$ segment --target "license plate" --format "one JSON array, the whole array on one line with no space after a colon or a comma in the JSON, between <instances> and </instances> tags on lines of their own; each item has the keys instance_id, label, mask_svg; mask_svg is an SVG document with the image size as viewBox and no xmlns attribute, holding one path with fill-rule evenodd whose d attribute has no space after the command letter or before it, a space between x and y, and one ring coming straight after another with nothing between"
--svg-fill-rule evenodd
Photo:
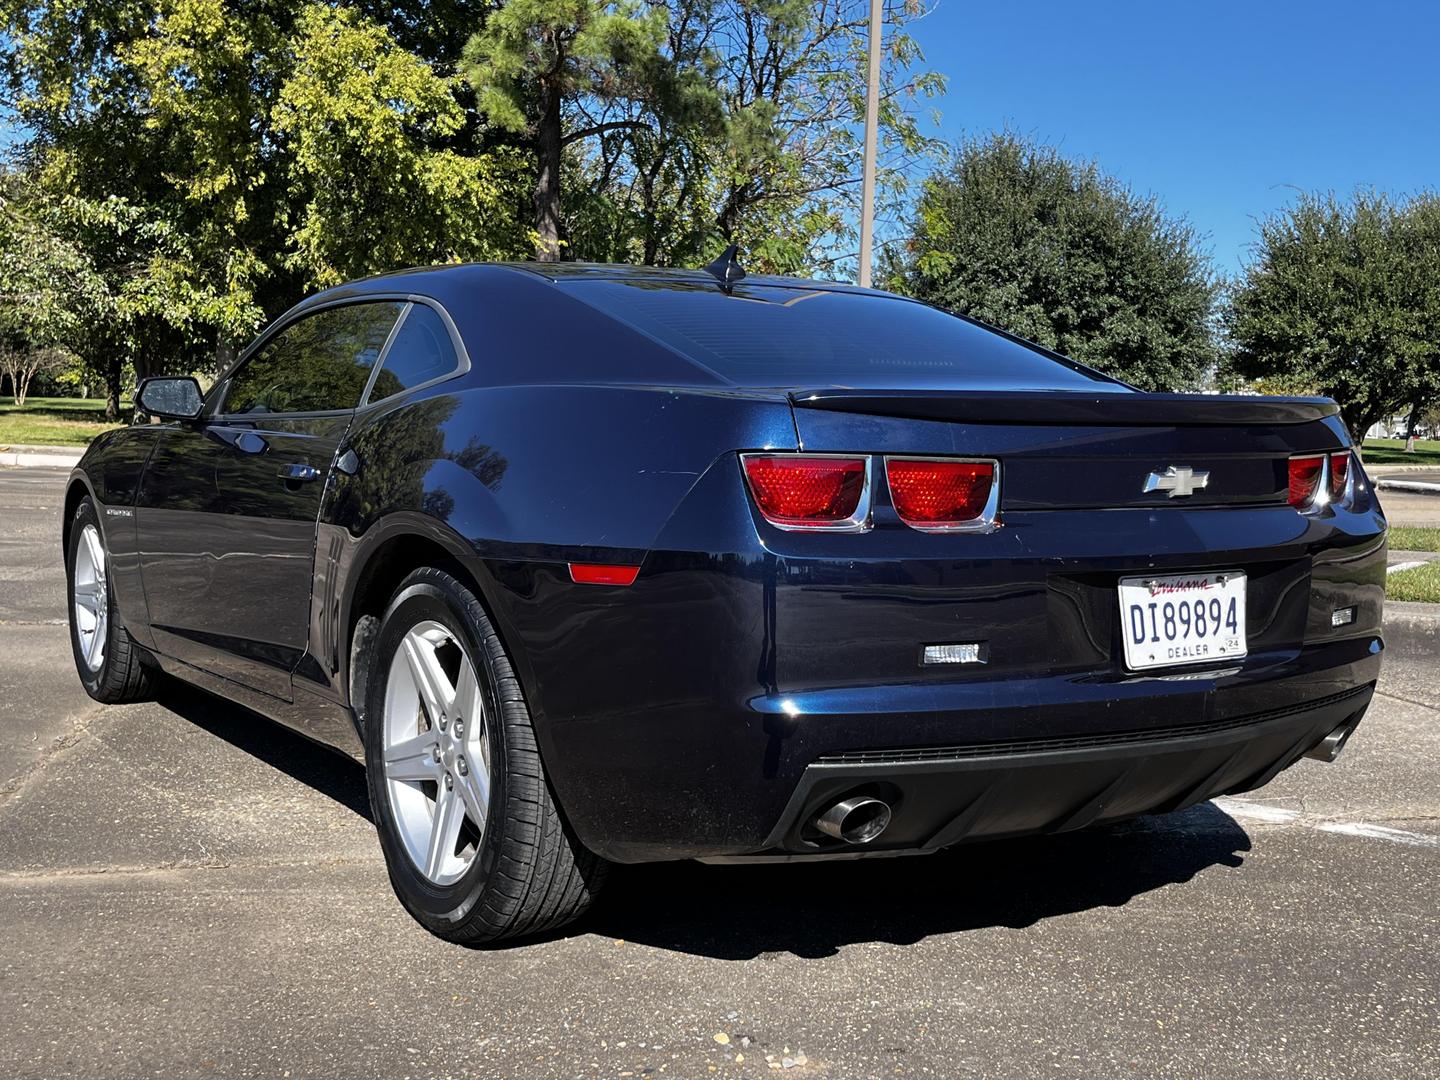
<instances>
[{"instance_id":1,"label":"license plate","mask_svg":"<svg viewBox=\"0 0 1440 1080\"><path fill-rule=\"evenodd\" d=\"M1118 588L1126 667L1135 670L1236 659L1246 655L1246 576L1238 571L1125 577L1119 580Z\"/></svg>"}]
</instances>

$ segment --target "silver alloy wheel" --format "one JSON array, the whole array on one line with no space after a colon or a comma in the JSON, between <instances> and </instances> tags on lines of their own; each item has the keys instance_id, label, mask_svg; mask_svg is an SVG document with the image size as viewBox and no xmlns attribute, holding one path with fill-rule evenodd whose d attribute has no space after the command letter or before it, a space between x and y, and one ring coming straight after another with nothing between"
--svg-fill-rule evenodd
<instances>
[{"instance_id":1,"label":"silver alloy wheel","mask_svg":"<svg viewBox=\"0 0 1440 1080\"><path fill-rule=\"evenodd\" d=\"M107 567L105 549L97 528L92 524L85 524L77 546L72 576L72 596L73 618L82 657L90 672L98 672L104 662L108 623L108 592L106 576Z\"/></svg>"},{"instance_id":2,"label":"silver alloy wheel","mask_svg":"<svg viewBox=\"0 0 1440 1080\"><path fill-rule=\"evenodd\" d=\"M431 883L449 885L465 874L482 844L489 803L491 777L484 704L475 669L465 647L448 628L435 621L422 621L408 630L391 660L382 721L383 767L392 818L412 863Z\"/></svg>"}]
</instances>

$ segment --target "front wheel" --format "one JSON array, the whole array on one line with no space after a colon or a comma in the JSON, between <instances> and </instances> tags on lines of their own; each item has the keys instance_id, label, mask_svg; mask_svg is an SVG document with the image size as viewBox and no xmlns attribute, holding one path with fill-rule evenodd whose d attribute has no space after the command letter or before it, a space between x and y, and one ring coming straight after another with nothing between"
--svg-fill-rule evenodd
<instances>
[{"instance_id":1,"label":"front wheel","mask_svg":"<svg viewBox=\"0 0 1440 1080\"><path fill-rule=\"evenodd\" d=\"M506 653L475 595L455 577L436 568L417 570L401 583L382 622L365 700L367 777L373 814L393 887L403 904L420 923L442 938L470 944L552 929L578 918L591 903L604 875L605 863L582 847L565 824L548 784L525 703Z\"/></svg>"},{"instance_id":2,"label":"front wheel","mask_svg":"<svg viewBox=\"0 0 1440 1080\"><path fill-rule=\"evenodd\" d=\"M78 505L71 522L67 555L70 636L77 672L88 695L106 704L129 703L150 697L154 674L143 662L128 633L116 614L110 579L110 560L93 499L86 495Z\"/></svg>"}]
</instances>

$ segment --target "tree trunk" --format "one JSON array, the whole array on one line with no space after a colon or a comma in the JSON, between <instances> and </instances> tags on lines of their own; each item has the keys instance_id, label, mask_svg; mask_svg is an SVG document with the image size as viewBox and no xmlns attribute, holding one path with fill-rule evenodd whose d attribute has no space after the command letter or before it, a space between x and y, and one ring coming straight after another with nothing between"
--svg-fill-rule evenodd
<instances>
[{"instance_id":1,"label":"tree trunk","mask_svg":"<svg viewBox=\"0 0 1440 1080\"><path fill-rule=\"evenodd\" d=\"M562 138L561 96L556 83L545 79L541 84L541 113L537 135L538 174L534 195L537 234L536 259L541 262L558 262L560 258L561 183L560 178Z\"/></svg>"},{"instance_id":2,"label":"tree trunk","mask_svg":"<svg viewBox=\"0 0 1440 1080\"><path fill-rule=\"evenodd\" d=\"M238 354L239 348L235 343L222 340L217 343L215 354L215 370L217 378L225 373L234 362Z\"/></svg>"},{"instance_id":3,"label":"tree trunk","mask_svg":"<svg viewBox=\"0 0 1440 1080\"><path fill-rule=\"evenodd\" d=\"M107 421L118 422L120 414L120 400L123 365L119 359L110 359L107 364L105 373L106 391L106 407L105 412Z\"/></svg>"},{"instance_id":4,"label":"tree trunk","mask_svg":"<svg viewBox=\"0 0 1440 1080\"><path fill-rule=\"evenodd\" d=\"M147 378L157 375L162 373L153 362L153 354L145 350L141 350L135 357L134 366L137 386Z\"/></svg>"}]
</instances>

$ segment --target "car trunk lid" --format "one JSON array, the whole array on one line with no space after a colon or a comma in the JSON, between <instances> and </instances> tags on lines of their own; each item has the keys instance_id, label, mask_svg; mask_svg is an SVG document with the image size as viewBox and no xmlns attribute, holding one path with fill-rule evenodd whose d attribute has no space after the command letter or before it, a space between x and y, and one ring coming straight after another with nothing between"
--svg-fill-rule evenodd
<instances>
[{"instance_id":1,"label":"car trunk lid","mask_svg":"<svg viewBox=\"0 0 1440 1080\"><path fill-rule=\"evenodd\" d=\"M911 390L861 390L829 388L790 392L800 444L808 451L974 456L1001 460L1001 511L1122 507L1278 505L1287 501L1289 458L1294 454L1342 448L1346 443L1336 404L1328 399L1126 392Z\"/></svg>"}]
</instances>

